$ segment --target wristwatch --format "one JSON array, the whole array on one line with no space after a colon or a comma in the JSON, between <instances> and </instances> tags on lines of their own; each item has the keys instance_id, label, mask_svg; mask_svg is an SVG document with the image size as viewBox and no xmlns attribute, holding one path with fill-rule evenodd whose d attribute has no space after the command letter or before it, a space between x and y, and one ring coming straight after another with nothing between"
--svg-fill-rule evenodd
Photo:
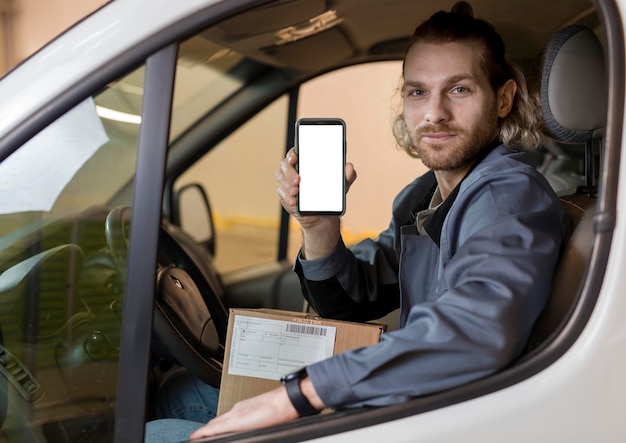
<instances>
[{"instance_id":1,"label":"wristwatch","mask_svg":"<svg viewBox=\"0 0 626 443\"><path fill-rule=\"evenodd\" d=\"M281 378L281 382L286 388L289 399L300 417L303 417L317 414L321 411L314 408L308 400L303 394L300 387L300 381L307 376L306 366L297 371L286 375Z\"/></svg>"}]
</instances>

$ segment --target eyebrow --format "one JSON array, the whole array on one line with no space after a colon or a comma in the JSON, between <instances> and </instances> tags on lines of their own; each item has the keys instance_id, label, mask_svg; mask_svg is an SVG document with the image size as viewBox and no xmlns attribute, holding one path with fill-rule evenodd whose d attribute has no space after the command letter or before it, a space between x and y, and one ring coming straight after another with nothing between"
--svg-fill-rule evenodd
<instances>
[{"instance_id":1,"label":"eyebrow","mask_svg":"<svg viewBox=\"0 0 626 443\"><path fill-rule=\"evenodd\" d=\"M478 82L475 76L468 73L458 74L445 79L444 82L445 84L450 85L462 81L466 81L468 80L474 82ZM404 82L403 86L404 88L408 87L421 88L425 86L424 82L417 80L411 80L409 79Z\"/></svg>"}]
</instances>

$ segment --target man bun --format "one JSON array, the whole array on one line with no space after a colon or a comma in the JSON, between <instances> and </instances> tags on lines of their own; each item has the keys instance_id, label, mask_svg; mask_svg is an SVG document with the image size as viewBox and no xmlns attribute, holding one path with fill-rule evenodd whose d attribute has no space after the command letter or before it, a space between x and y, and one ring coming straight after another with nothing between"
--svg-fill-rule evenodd
<instances>
[{"instance_id":1,"label":"man bun","mask_svg":"<svg viewBox=\"0 0 626 443\"><path fill-rule=\"evenodd\" d=\"M459 14L463 15L467 15L471 17L474 17L473 12L473 10L470 4L464 1L460 1L453 5L451 9L451 13Z\"/></svg>"}]
</instances>

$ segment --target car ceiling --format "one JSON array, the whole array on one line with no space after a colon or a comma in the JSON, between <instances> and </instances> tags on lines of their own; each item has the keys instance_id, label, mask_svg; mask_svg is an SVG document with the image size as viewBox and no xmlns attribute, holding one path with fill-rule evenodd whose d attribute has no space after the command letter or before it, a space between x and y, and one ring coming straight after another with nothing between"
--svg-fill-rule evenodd
<instances>
[{"instance_id":1,"label":"car ceiling","mask_svg":"<svg viewBox=\"0 0 626 443\"><path fill-rule=\"evenodd\" d=\"M262 63L298 71L324 71L334 67L372 59L392 59L401 57L407 39L412 33L416 25L438 10L449 10L457 0L278 0L230 18L204 32L204 36L215 43L230 48ZM486 20L493 24L505 41L509 56L513 61L522 64L534 59L551 33L569 24L581 23L594 28L599 26L593 5L587 0L570 0L563 2L540 0L474 0L469 2L472 6L475 16ZM334 11L337 24L319 33L305 37L290 43L278 44L277 33L286 30L297 34L313 27L310 20L329 11Z\"/></svg>"}]
</instances>

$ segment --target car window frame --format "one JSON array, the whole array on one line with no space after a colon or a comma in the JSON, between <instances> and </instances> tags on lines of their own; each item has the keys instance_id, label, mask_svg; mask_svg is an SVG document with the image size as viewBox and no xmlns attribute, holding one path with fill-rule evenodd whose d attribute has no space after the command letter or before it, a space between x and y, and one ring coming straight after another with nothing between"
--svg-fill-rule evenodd
<instances>
[{"instance_id":1,"label":"car window frame","mask_svg":"<svg viewBox=\"0 0 626 443\"><path fill-rule=\"evenodd\" d=\"M146 68L142 109L142 122L140 128L133 196L133 214L131 218L127 273L121 330L117 402L115 413L115 441L142 441L144 428L138 428L135 423L142 422L145 416L145 395L148 377L152 335L152 316L145 313L153 311L154 293L154 280L144 277L156 274L161 212L162 192L155 192L162 189L169 135L178 44L173 44L152 55L146 60ZM144 399L144 409L138 405L140 399Z\"/></svg>"}]
</instances>

